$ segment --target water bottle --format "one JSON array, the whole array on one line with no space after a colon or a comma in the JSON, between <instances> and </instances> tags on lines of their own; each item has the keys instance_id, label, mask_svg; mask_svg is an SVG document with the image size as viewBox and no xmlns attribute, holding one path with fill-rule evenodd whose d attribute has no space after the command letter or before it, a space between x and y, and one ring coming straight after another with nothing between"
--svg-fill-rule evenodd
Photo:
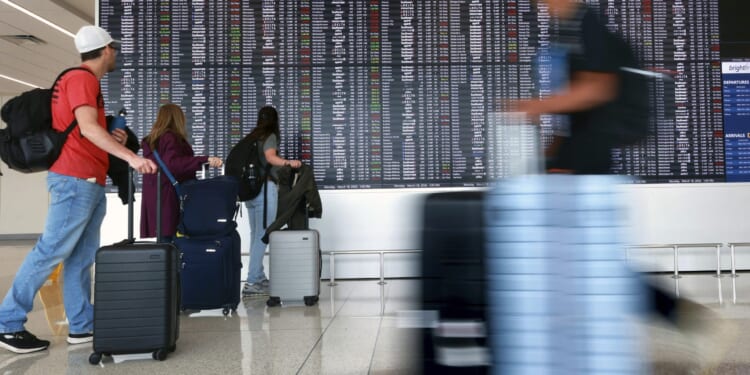
<instances>
[{"instance_id":1,"label":"water bottle","mask_svg":"<svg viewBox=\"0 0 750 375\"><path fill-rule=\"evenodd\" d=\"M123 131L126 127L126 119L125 117L127 113L125 109L123 108L118 112L118 116L114 117L109 125L109 130L110 132L114 130L115 129L123 129Z\"/></svg>"}]
</instances>

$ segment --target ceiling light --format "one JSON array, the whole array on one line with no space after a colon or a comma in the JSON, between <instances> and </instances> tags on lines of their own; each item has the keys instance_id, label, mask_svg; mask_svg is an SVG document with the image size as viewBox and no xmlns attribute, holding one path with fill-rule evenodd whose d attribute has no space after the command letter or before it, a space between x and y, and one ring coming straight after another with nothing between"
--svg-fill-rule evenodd
<instances>
[{"instance_id":1,"label":"ceiling light","mask_svg":"<svg viewBox=\"0 0 750 375\"><path fill-rule=\"evenodd\" d=\"M24 81L17 79L1 74L0 73L0 78L2 78L18 83L34 88L41 88L41 87Z\"/></svg>"},{"instance_id":2,"label":"ceiling light","mask_svg":"<svg viewBox=\"0 0 750 375\"><path fill-rule=\"evenodd\" d=\"M14 3L9 0L0 0L0 2L4 3L32 17L63 33L64 34L70 36L72 39L75 35L74 34L52 22L32 12Z\"/></svg>"}]
</instances>

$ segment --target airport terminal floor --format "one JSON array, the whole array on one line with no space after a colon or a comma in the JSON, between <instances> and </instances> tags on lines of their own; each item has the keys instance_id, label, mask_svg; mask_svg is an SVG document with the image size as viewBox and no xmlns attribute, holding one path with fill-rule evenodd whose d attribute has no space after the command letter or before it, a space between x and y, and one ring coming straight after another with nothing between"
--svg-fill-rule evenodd
<instances>
[{"instance_id":1,"label":"airport terminal floor","mask_svg":"<svg viewBox=\"0 0 750 375\"><path fill-rule=\"evenodd\" d=\"M419 331L398 327L398 311L418 309L419 279L398 279L381 286L374 280L342 280L334 287L329 286L327 280L321 281L321 296L317 306L309 307L299 304L281 307L267 308L264 299L244 299L235 315L226 318L217 310L182 315L180 335L175 352L162 362L153 361L150 354L119 356L105 359L99 366L90 365L87 361L92 349L90 344L71 346L65 342L67 332L59 284L50 281L40 291L26 326L29 331L52 342L49 350L25 355L0 351L0 374L344 374L419 374ZM708 273L684 274L677 284L666 274L649 276L666 288L673 290L677 286L681 296L690 298L707 307L713 312L699 334L677 331L655 320L640 318L644 342L644 357L654 374L698 374L700 352L709 346L719 361L708 373L723 374L750 374L750 340L747 335L750 330L750 272L733 279L726 275L717 279ZM7 241L0 241L0 292L6 292L21 261L32 245L32 241Z\"/></svg>"}]
</instances>

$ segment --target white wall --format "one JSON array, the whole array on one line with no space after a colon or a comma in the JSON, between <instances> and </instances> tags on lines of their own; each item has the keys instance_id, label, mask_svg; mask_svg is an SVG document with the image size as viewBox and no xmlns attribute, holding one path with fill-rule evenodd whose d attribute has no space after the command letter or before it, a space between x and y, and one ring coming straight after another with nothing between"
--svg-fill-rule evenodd
<instances>
[{"instance_id":1,"label":"white wall","mask_svg":"<svg viewBox=\"0 0 750 375\"><path fill-rule=\"evenodd\" d=\"M367 190L345 191L320 191L323 204L323 218L310 220L311 227L320 231L322 250L368 250L391 249L418 249L420 245L419 231L421 227L421 206L425 195L436 190L422 189L412 190ZM378 277L379 273L379 259L377 255L338 255L336 263L336 277L343 278ZM115 195L109 195L107 213L103 227L102 244L118 242L127 236L127 209ZM414 254L393 254L387 256L385 272L386 276L403 277L418 276L419 258ZM248 252L249 225L244 205L238 218L238 228L243 241L243 251ZM136 219L135 230L136 238L138 233L139 204L136 204L135 215ZM328 258L324 256L323 269L324 277L328 277ZM247 262L247 256L243 256L243 264ZM140 203L140 195L135 197Z\"/></svg>"},{"instance_id":2,"label":"white wall","mask_svg":"<svg viewBox=\"0 0 750 375\"><path fill-rule=\"evenodd\" d=\"M750 183L717 184L656 184L630 185L626 187L630 201L631 242L638 244L665 243L750 242L750 223L745 214L750 208ZM435 190L426 189L404 190L388 190L322 191L323 219L311 219L311 226L321 232L321 249L328 250L419 249L422 205L425 195ZM44 173L26 175L15 173L0 165L0 169L6 175L0 178L0 238L22 234L41 233L45 221L48 198ZM127 210L114 193L108 196L108 211L102 230L102 244L110 244L125 238L127 233ZM379 270L377 255L339 255L336 265L336 277L377 277ZM715 256L711 248L682 250L680 261L680 270L715 270ZM631 250L631 255L648 270L668 271L672 269L672 250ZM416 276L418 272L418 257L412 254L386 255L386 276ZM738 253L738 267L750 269L750 249L740 249ZM247 244L248 232L247 215L244 211L238 219L243 243ZM135 231L137 237L140 197L137 195ZM724 248L723 268L729 269L728 249ZM324 277L328 275L328 260L324 258Z\"/></svg>"},{"instance_id":3,"label":"white wall","mask_svg":"<svg viewBox=\"0 0 750 375\"><path fill-rule=\"evenodd\" d=\"M0 238L33 237L42 232L49 202L46 186L46 173L22 174L8 169L4 163L0 162L0 171L3 175L0 179ZM10 97L0 96L0 108ZM0 125L3 129L6 125L0 119Z\"/></svg>"},{"instance_id":4,"label":"white wall","mask_svg":"<svg viewBox=\"0 0 750 375\"><path fill-rule=\"evenodd\" d=\"M750 241L750 221L745 218L750 205L750 184L739 183L717 184L655 184L626 186L630 204L630 243L639 244L736 242ZM424 197L435 190L417 189L413 190L384 190L322 191L323 219L311 219L311 226L321 232L321 249L331 250L419 249L422 206ZM378 255L339 255L336 262L336 278L377 277L379 270ZM126 210L113 195L109 200L108 213L103 230L103 243L115 242L125 237ZM672 269L672 251L668 249L632 250L630 255L646 269L652 271L668 271ZM712 248L681 250L680 270L715 270L715 253ZM386 255L386 276L418 276L418 258L410 254ZM739 266L750 270L750 249L738 252ZM244 212L238 219L241 236L246 244L248 232L247 216ZM728 249L724 249L723 268L729 269ZM328 261L324 258L324 278L328 273Z\"/></svg>"},{"instance_id":5,"label":"white wall","mask_svg":"<svg viewBox=\"0 0 750 375\"><path fill-rule=\"evenodd\" d=\"M747 214L750 210L750 183L714 183L712 184L666 184L632 185L627 187L630 199L631 242L637 244L750 242L750 221ZM709 248L680 250L680 270L716 270L715 250ZM651 249L634 251L637 260L649 270L672 270L672 251L667 249L663 250ZM738 268L750 269L750 248L738 250ZM728 248L723 248L722 267L727 270L730 266Z\"/></svg>"}]
</instances>

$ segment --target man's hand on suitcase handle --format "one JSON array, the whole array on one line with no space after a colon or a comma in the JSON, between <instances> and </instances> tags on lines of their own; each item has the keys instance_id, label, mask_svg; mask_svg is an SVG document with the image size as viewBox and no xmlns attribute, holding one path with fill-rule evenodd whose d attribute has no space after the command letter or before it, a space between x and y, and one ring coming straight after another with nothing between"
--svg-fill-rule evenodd
<instances>
[{"instance_id":1,"label":"man's hand on suitcase handle","mask_svg":"<svg viewBox=\"0 0 750 375\"><path fill-rule=\"evenodd\" d=\"M151 160L136 155L128 161L129 165L135 170L143 174L151 174L156 173L157 169L156 164Z\"/></svg>"}]
</instances>

